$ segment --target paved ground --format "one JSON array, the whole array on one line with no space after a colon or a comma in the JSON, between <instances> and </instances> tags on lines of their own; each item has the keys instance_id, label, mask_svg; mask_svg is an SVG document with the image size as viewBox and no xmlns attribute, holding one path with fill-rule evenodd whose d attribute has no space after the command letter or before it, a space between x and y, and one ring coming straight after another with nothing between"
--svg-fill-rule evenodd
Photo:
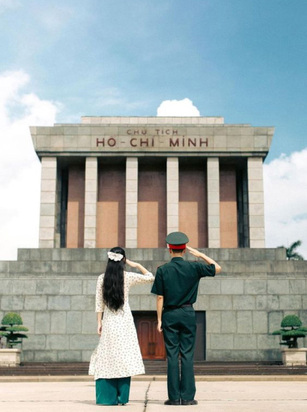
<instances>
[{"instance_id":1,"label":"paved ground","mask_svg":"<svg viewBox=\"0 0 307 412\"><path fill-rule=\"evenodd\" d=\"M300 377L296 376L290 377L261 377L220 377L202 377L197 380L197 398L199 402L199 406L164 406L163 403L166 398L166 381L161 377L157 380L153 378L134 379L131 386L130 401L126 406L106 407L94 405L95 390L93 381L86 378L70 378L45 377L40 383L37 378L23 378L0 379L0 412L85 412L96 411L102 408L109 411L120 410L135 412L156 412L180 410L222 412L307 412L307 377Z\"/></svg>"}]
</instances>

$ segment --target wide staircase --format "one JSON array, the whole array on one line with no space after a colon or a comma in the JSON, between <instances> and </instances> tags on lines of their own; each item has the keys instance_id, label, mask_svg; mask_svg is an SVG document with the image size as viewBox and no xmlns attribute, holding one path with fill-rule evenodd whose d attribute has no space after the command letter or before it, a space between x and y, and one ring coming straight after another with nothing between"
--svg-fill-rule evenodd
<instances>
[{"instance_id":1,"label":"wide staircase","mask_svg":"<svg viewBox=\"0 0 307 412\"><path fill-rule=\"evenodd\" d=\"M307 375L307 366L286 367L279 362L195 362L195 374L200 376L213 375L301 375ZM20 367L0 367L0 376L80 376L88 374L88 362L60 363L29 363L22 363ZM159 375L166 375L166 361L144 361L145 365L146 375L152 376Z\"/></svg>"}]
</instances>

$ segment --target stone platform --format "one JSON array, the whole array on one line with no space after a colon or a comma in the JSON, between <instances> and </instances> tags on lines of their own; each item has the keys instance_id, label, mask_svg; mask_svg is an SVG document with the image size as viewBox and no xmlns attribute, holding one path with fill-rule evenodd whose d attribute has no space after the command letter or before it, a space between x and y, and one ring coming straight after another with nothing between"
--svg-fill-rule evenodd
<instances>
[{"instance_id":1,"label":"stone platform","mask_svg":"<svg viewBox=\"0 0 307 412\"><path fill-rule=\"evenodd\" d=\"M246 375L250 376L257 375L276 376L303 375L307 376L307 366L287 367L278 362L195 362L195 373L198 377L213 376L231 376ZM34 363L25 363L18 367L0 367L0 377L8 376L12 377L39 376L87 376L89 364L87 362L47 363L42 362ZM144 361L145 367L145 376L165 376L167 371L167 366L166 361ZM137 377L142 379L142 376Z\"/></svg>"},{"instance_id":2,"label":"stone platform","mask_svg":"<svg viewBox=\"0 0 307 412\"><path fill-rule=\"evenodd\" d=\"M286 314L293 313L298 314L304 325L307 325L307 261L286 261L284 249L203 249L207 254L221 264L223 272L214 278L204 278L200 283L198 300L194 310L205 313L205 350L206 360L210 362L281 362L281 355L279 337L270 335L274 330L279 329L281 320ZM25 325L29 328L29 339L25 339L23 345L22 362L88 362L91 354L98 341L96 333L96 317L94 311L96 281L98 275L105 270L107 249L20 249L17 261L0 261L0 319L7 311L15 311L21 314ZM138 261L154 273L157 267L170 259L167 249L126 249L127 256L132 260ZM148 284L133 288L130 298L130 306L134 312L154 312L157 304ZM300 338L300 345L306 347L307 342Z\"/></svg>"}]
</instances>

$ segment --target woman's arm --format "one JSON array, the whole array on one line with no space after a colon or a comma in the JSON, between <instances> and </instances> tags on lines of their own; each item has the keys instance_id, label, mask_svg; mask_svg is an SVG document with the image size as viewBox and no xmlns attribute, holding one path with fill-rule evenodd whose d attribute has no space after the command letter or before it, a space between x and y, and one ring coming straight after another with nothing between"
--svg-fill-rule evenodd
<instances>
[{"instance_id":1,"label":"woman's arm","mask_svg":"<svg viewBox=\"0 0 307 412\"><path fill-rule=\"evenodd\" d=\"M97 312L97 332L100 337L102 330L102 323L103 313L101 312Z\"/></svg>"},{"instance_id":2,"label":"woman's arm","mask_svg":"<svg viewBox=\"0 0 307 412\"><path fill-rule=\"evenodd\" d=\"M131 261L132 260L126 259L126 263L130 266L137 269L143 274L145 275L146 274L150 273L146 268L139 263Z\"/></svg>"},{"instance_id":3,"label":"woman's arm","mask_svg":"<svg viewBox=\"0 0 307 412\"><path fill-rule=\"evenodd\" d=\"M103 275L100 275L98 278L96 288L96 297L95 302L96 302L95 306L96 306L95 312L100 313L104 311L104 307L103 296L102 286L103 282Z\"/></svg>"}]
</instances>

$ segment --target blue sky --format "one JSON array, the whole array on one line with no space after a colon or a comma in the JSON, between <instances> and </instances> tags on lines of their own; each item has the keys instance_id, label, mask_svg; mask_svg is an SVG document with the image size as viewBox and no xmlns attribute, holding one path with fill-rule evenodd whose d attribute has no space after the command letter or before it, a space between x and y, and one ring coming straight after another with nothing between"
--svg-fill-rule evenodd
<instances>
[{"instance_id":1,"label":"blue sky","mask_svg":"<svg viewBox=\"0 0 307 412\"><path fill-rule=\"evenodd\" d=\"M0 56L0 73L4 86L0 92L0 115L8 136L8 128L28 154L25 159L22 152L19 159L37 175L29 141L27 122L37 122L43 124L79 122L82 115L100 115L155 116L161 103L166 100L190 99L202 116L223 116L226 123L249 123L255 126L275 126L276 130L270 153L266 161L265 180L268 173L270 192L274 183L283 187L273 179L279 178L285 185L284 166L290 164L294 183L302 172L299 166L305 158L307 119L307 52L307 0L301 0L109 0L0 0L0 38L2 49ZM307 228L307 200L298 192L294 200L302 205L291 217L302 228ZM275 246L283 240L277 236L282 227L273 230L267 222L268 246ZM18 186L18 171L25 176L19 165L2 170L2 175L6 176L5 187L11 193L7 180L15 169L15 181ZM11 148L2 142L2 157L13 159ZM300 236L293 227L283 243L294 241ZM274 218L274 201L280 190L272 200L268 199L270 220ZM288 233L287 214L279 222ZM24 131L14 135L17 123ZM37 199L37 181L32 195ZM8 206L0 211L5 216ZM302 182L307 189L306 176ZM304 159L297 164L299 155Z\"/></svg>"}]
</instances>

